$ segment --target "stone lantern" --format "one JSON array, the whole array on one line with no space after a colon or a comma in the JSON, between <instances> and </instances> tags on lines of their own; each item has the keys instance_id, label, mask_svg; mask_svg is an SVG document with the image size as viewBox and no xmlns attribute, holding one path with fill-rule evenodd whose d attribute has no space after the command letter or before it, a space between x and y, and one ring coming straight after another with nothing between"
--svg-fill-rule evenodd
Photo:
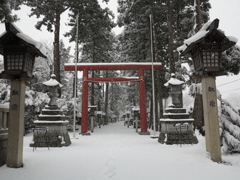
<instances>
[{"instance_id":1,"label":"stone lantern","mask_svg":"<svg viewBox=\"0 0 240 180\"><path fill-rule=\"evenodd\" d=\"M194 119L190 118L190 117L189 113L187 113L185 108L183 108L182 93L182 85L185 83L175 78L175 74L173 73L170 75L172 76L168 82L164 84L166 86L170 88L170 94L172 101L168 108L166 108L162 118L161 117L159 123L160 121L161 127L158 142L164 144L164 143L169 144L196 144L199 142L198 141L195 135L193 127L193 123Z\"/></svg>"},{"instance_id":2,"label":"stone lantern","mask_svg":"<svg viewBox=\"0 0 240 180\"><path fill-rule=\"evenodd\" d=\"M184 41L184 45L178 48L178 50L182 56L187 54L191 56L193 61L194 66L195 74L201 77L202 81L202 93L204 116L205 131L206 145L206 151L210 154L212 161L217 162L221 162L221 148L219 132L218 112L217 99L215 77L217 76L224 75L225 71L221 61L221 53L226 50L235 45L237 41L237 39L233 37L227 36L222 31L218 29L219 20L215 19L213 22L209 22L204 25L199 32L190 38Z\"/></svg>"},{"instance_id":3,"label":"stone lantern","mask_svg":"<svg viewBox=\"0 0 240 180\"><path fill-rule=\"evenodd\" d=\"M56 80L56 78L55 74L51 75L51 79L42 83L47 87L49 91L48 95L50 98L48 105L47 104L43 110L42 108L42 113L38 116L38 120L34 121L35 128L33 128L33 140L30 144L30 147L36 148L37 147L57 147L68 146L72 143L71 142L68 132L68 129L69 121L67 121L65 116L58 106L57 103L58 92L57 94L58 89L62 87L62 85Z\"/></svg>"},{"instance_id":4,"label":"stone lantern","mask_svg":"<svg viewBox=\"0 0 240 180\"><path fill-rule=\"evenodd\" d=\"M4 70L1 75L2 78L9 79L30 78L33 76L32 74L35 58L35 57L40 56L46 58L45 53L43 46L39 43L35 41L28 36L21 32L17 27L12 24L8 22L5 23L6 29L6 33L3 34L0 38L0 54L3 54L4 58Z\"/></svg>"},{"instance_id":5,"label":"stone lantern","mask_svg":"<svg viewBox=\"0 0 240 180\"><path fill-rule=\"evenodd\" d=\"M102 122L102 111L96 111L97 116L97 120L99 127L100 128L101 128Z\"/></svg>"},{"instance_id":6,"label":"stone lantern","mask_svg":"<svg viewBox=\"0 0 240 180\"><path fill-rule=\"evenodd\" d=\"M94 114L97 109L97 106L88 106L88 109L91 123L91 132L93 132L94 126L94 118L95 114ZM85 135L89 135L91 134L86 134L85 132Z\"/></svg>"},{"instance_id":7,"label":"stone lantern","mask_svg":"<svg viewBox=\"0 0 240 180\"><path fill-rule=\"evenodd\" d=\"M131 112L130 111L126 111L127 123L128 128L130 125L130 116Z\"/></svg>"},{"instance_id":8,"label":"stone lantern","mask_svg":"<svg viewBox=\"0 0 240 180\"><path fill-rule=\"evenodd\" d=\"M124 123L124 127L126 124L126 119L125 121L126 115L126 113L124 113L122 117L123 117Z\"/></svg>"},{"instance_id":9,"label":"stone lantern","mask_svg":"<svg viewBox=\"0 0 240 180\"><path fill-rule=\"evenodd\" d=\"M134 106L132 109L134 116L134 120L133 125L136 129L136 132L138 132L138 130L140 123L140 118L139 117L140 113L139 115L140 111L140 107L138 106Z\"/></svg>"},{"instance_id":10,"label":"stone lantern","mask_svg":"<svg viewBox=\"0 0 240 180\"><path fill-rule=\"evenodd\" d=\"M181 53L181 57L187 54L191 55L193 61L194 69L196 74L201 76L202 75L214 76L225 75L226 73L223 66L222 65L222 52L223 52L231 47L236 44L236 38L228 36L229 37L225 36L224 32L218 29L219 21L220 20L216 19L212 22L209 22L205 24L201 30L196 34L188 39L184 41L184 45L180 47L177 50Z\"/></svg>"},{"instance_id":11,"label":"stone lantern","mask_svg":"<svg viewBox=\"0 0 240 180\"><path fill-rule=\"evenodd\" d=\"M170 88L170 95L172 99L172 104L169 106L177 108L181 108L183 107L182 98L182 86L184 83L184 82L179 80L175 78L175 74L173 72L171 75L171 79L166 83L164 84L165 86Z\"/></svg>"},{"instance_id":12,"label":"stone lantern","mask_svg":"<svg viewBox=\"0 0 240 180\"><path fill-rule=\"evenodd\" d=\"M4 58L4 70L0 74L0 79L9 79L11 82L10 107L9 114L8 136L7 161L6 163L8 167L17 168L22 167L23 151L23 146L24 124L25 100L25 92L26 82L28 81L32 82L34 79L32 74L35 58L35 57L40 56L46 59L46 52L43 47L41 43L37 42L22 32L14 25L8 22L5 23L6 30L0 37L0 54L2 54Z\"/></svg>"},{"instance_id":13,"label":"stone lantern","mask_svg":"<svg viewBox=\"0 0 240 180\"><path fill-rule=\"evenodd\" d=\"M57 101L56 101L59 94L58 93L58 88L59 90L62 86L63 85L59 83L56 79L56 75L52 74L51 77L51 79L45 82L43 82L43 86L44 84L48 89L49 90L48 95L50 98L50 102L49 100L48 107L46 108L51 109L57 109L59 108L57 104Z\"/></svg>"}]
</instances>

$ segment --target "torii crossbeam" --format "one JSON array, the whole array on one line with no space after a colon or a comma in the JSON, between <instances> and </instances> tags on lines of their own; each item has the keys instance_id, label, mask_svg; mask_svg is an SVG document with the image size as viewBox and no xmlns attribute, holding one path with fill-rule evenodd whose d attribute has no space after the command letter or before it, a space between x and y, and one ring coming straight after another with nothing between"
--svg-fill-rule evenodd
<instances>
[{"instance_id":1,"label":"torii crossbeam","mask_svg":"<svg viewBox=\"0 0 240 180\"><path fill-rule=\"evenodd\" d=\"M83 75L82 96L82 117L81 134L84 134L83 135L88 133L88 83L91 82L91 83L103 81L104 82L112 82L131 81L138 82L139 84L140 107L140 116L141 132L138 133L142 135L150 133L147 130L147 123L146 100L145 88L144 75L144 70L159 70L163 67L161 63L142 63L138 62L140 63L76 63L78 64L72 63L67 63L64 67L65 71L83 71ZM88 71L90 70L138 70L138 78L134 78L114 77L92 78L88 78Z\"/></svg>"}]
</instances>

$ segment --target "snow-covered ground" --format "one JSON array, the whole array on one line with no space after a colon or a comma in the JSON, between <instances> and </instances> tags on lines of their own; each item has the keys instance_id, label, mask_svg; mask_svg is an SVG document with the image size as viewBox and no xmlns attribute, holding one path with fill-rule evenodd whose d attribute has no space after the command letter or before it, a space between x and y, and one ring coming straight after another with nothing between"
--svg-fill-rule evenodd
<instances>
[{"instance_id":1,"label":"snow-covered ground","mask_svg":"<svg viewBox=\"0 0 240 180\"><path fill-rule=\"evenodd\" d=\"M85 136L77 135L77 139L71 139L72 143L69 147L55 148L38 148L34 151L29 146L32 139L32 133L24 137L24 167L17 169L8 168L5 166L0 167L0 179L5 180L71 180L105 180L109 179L118 180L175 180L179 179L190 180L240 180L240 155L222 155L224 163L220 164L212 162L207 155L205 149L205 138L198 136L199 143L196 145L167 145L159 144L156 139L151 139L150 136L139 136L132 127L127 128L122 121L105 126L101 128L96 128L94 132L91 136Z\"/></svg>"}]
</instances>

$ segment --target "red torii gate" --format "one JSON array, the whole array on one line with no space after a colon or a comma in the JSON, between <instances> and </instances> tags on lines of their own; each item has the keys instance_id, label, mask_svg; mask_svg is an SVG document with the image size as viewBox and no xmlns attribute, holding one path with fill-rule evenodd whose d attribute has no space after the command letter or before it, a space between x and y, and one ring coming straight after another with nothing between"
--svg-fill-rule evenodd
<instances>
[{"instance_id":1,"label":"red torii gate","mask_svg":"<svg viewBox=\"0 0 240 180\"><path fill-rule=\"evenodd\" d=\"M161 63L76 63L78 64L72 63L67 63L64 67L65 71L83 71L83 76L82 81L83 79L82 90L82 117L81 134L84 134L83 135L88 133L88 83L90 82L94 83L95 82L111 82L130 81L139 82L140 116L141 132L138 134L149 134L147 131L147 123L146 100L145 88L144 75L144 70L152 70L154 67L154 70L159 70L163 67ZM92 78L88 78L88 71L90 70L138 70L138 74L139 78L112 77Z\"/></svg>"}]
</instances>

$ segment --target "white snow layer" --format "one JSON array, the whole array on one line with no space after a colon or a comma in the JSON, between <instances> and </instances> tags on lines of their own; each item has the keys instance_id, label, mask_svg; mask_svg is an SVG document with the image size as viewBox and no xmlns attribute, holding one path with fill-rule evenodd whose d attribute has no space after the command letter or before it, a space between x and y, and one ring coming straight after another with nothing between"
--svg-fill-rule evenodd
<instances>
[{"instance_id":1,"label":"white snow layer","mask_svg":"<svg viewBox=\"0 0 240 180\"><path fill-rule=\"evenodd\" d=\"M195 42L204 37L209 31L207 29L212 22L213 21L208 21L208 22L203 25L203 26L196 34L189 38L185 40L184 39L184 44L176 49L178 50L176 51L180 52L184 51L187 47L188 46L194 42ZM237 43L238 39L232 36L227 36L227 37L230 41L235 42ZM218 29L220 31L224 33L222 30Z\"/></svg>"},{"instance_id":2,"label":"white snow layer","mask_svg":"<svg viewBox=\"0 0 240 180\"><path fill-rule=\"evenodd\" d=\"M170 80L163 85L165 86L169 86L169 84L174 85L180 85L184 84L184 82L180 80L179 80L176 78L170 78Z\"/></svg>"},{"instance_id":3,"label":"white snow layer","mask_svg":"<svg viewBox=\"0 0 240 180\"><path fill-rule=\"evenodd\" d=\"M130 62L124 63L122 62L118 63L114 63L108 62L110 63L66 63L63 65L70 66L76 66L74 65L81 66L88 66L103 65L153 65L151 64L156 65L162 65L162 63L154 62L155 63L149 62Z\"/></svg>"},{"instance_id":4,"label":"white snow layer","mask_svg":"<svg viewBox=\"0 0 240 180\"><path fill-rule=\"evenodd\" d=\"M184 51L187 47L188 46L192 43L195 42L205 36L209 31L206 30L208 27L212 22L210 21L205 24L203 26L196 34L185 40L184 41L184 45L181 46L177 48L178 53L179 52Z\"/></svg>"},{"instance_id":5,"label":"white snow layer","mask_svg":"<svg viewBox=\"0 0 240 180\"><path fill-rule=\"evenodd\" d=\"M43 55L47 56L48 53L46 48L44 47L42 43L36 41L27 35L22 32L13 22L12 25L20 32L15 35L17 36L26 42L35 46ZM7 33L7 31L3 32L0 36L1 37Z\"/></svg>"},{"instance_id":6,"label":"white snow layer","mask_svg":"<svg viewBox=\"0 0 240 180\"><path fill-rule=\"evenodd\" d=\"M63 85L59 83L56 79L51 78L51 79L48 80L48 81L41 83L47 86L57 86L62 87Z\"/></svg>"},{"instance_id":7,"label":"white snow layer","mask_svg":"<svg viewBox=\"0 0 240 180\"><path fill-rule=\"evenodd\" d=\"M24 166L18 169L7 168L6 165L0 167L0 179L9 180L15 179L20 180L51 180L55 179L60 180L106 180L110 179L115 180L155 180L159 179L164 180L175 180L179 179L190 180L227 180L238 180L240 176L240 154L230 155L222 155L224 163L220 164L212 162L207 155L205 148L205 139L197 134L199 143L195 145L164 145L157 142L157 139L151 139L150 136L144 136L138 135L132 127L128 128L123 125L123 121L112 124L95 129L91 136L82 136L77 134L77 139L71 139L72 143L69 147L55 148L38 148L34 151L29 145L32 140L32 134L29 134L24 137L24 154L23 158Z\"/></svg>"},{"instance_id":8,"label":"white snow layer","mask_svg":"<svg viewBox=\"0 0 240 180\"><path fill-rule=\"evenodd\" d=\"M43 55L47 56L48 53L47 50L43 45L43 44L34 40L30 37L27 35L23 33L17 33L16 35L23 40L30 44L34 45Z\"/></svg>"}]
</instances>

